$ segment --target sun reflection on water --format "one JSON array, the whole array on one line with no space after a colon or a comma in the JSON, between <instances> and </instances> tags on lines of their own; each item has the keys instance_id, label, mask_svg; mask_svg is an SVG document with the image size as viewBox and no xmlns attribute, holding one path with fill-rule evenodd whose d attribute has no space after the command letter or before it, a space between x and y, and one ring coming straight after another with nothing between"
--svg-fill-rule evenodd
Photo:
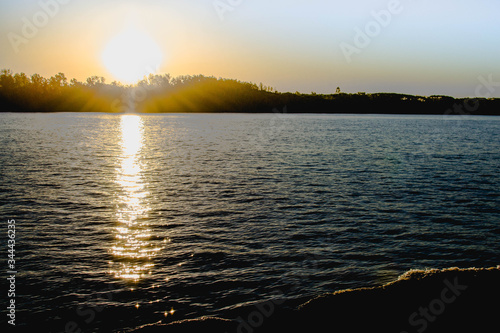
<instances>
[{"instance_id":1,"label":"sun reflection on water","mask_svg":"<svg viewBox=\"0 0 500 333\"><path fill-rule=\"evenodd\" d=\"M136 282L146 275L151 274L151 270L154 265L152 260L160 249L151 242L151 231L148 221L148 212L150 208L147 201L148 193L142 175L142 169L140 156L143 145L143 122L141 117L136 115L122 115L121 120L121 144L122 150L120 168L117 169L117 183L122 187L119 195L116 215L117 219L117 225L114 230L114 242L110 251L114 258L110 272L117 278Z\"/></svg>"}]
</instances>

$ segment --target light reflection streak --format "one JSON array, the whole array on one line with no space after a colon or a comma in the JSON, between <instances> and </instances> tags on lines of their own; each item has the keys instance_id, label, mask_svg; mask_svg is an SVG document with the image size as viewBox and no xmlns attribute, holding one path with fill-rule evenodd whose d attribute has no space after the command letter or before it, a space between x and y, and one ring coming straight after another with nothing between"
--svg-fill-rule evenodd
<instances>
[{"instance_id":1,"label":"light reflection streak","mask_svg":"<svg viewBox=\"0 0 500 333\"><path fill-rule=\"evenodd\" d=\"M117 225L114 230L114 242L110 250L114 258L110 272L117 278L137 282L146 275L150 274L153 266L152 260L162 248L154 245L151 241L151 230L148 223L148 213L150 209L147 200L148 193L142 175L142 168L140 160L140 156L143 145L143 122L140 116L134 115L122 115L121 120L121 144L122 150L120 168L117 169L117 182L121 188L121 192L118 198L118 203L116 215L117 219Z\"/></svg>"}]
</instances>

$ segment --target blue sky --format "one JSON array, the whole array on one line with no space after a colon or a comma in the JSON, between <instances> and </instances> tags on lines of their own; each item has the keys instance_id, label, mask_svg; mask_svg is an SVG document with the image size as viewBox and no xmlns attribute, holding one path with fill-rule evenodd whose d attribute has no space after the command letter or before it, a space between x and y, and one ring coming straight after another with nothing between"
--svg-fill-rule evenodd
<instances>
[{"instance_id":1,"label":"blue sky","mask_svg":"<svg viewBox=\"0 0 500 333\"><path fill-rule=\"evenodd\" d=\"M345 92L394 92L427 95L438 94L457 96L474 96L480 77L488 78L491 74L494 82L500 82L500 45L498 37L500 30L500 1L426 0L341 1L257 0L196 0L186 1L144 0L140 1L124 0L3 0L0 4L0 67L30 74L37 73L49 77L60 71L82 80L91 75L103 75L110 81L116 78L101 61L101 54L110 40L132 22L157 43L164 55L158 71L174 74L203 74L268 84L281 91L331 93L338 85ZM40 25L37 32L13 48L12 41L14 35L24 38L22 30L26 20L33 23L37 14ZM356 44L357 31L372 27L368 45ZM383 26L375 20L373 13L387 13L392 6L398 10L385 20ZM47 22L43 22L43 6L52 3ZM357 50L346 57L345 50L346 44ZM490 94L500 98L500 85Z\"/></svg>"}]
</instances>

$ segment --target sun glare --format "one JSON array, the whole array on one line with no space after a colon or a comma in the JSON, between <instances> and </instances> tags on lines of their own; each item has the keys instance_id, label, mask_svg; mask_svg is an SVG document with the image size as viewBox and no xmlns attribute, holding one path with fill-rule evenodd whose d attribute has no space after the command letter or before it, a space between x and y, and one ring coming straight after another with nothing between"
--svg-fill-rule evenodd
<instances>
[{"instance_id":1,"label":"sun glare","mask_svg":"<svg viewBox=\"0 0 500 333\"><path fill-rule=\"evenodd\" d=\"M136 115L122 115L121 120L121 128L122 138L121 142L122 150L120 168L117 169L117 182L121 188L117 203L118 209L116 213L117 223L114 231L115 239L110 249L114 259L110 262L110 273L119 278L132 282L137 282L144 277L150 274L154 265L152 260L162 248L154 245L150 240L152 232L148 223L148 213L150 209L147 202L148 192L142 175L143 171L141 165L141 150L143 146L143 137L144 125L141 117Z\"/></svg>"},{"instance_id":2,"label":"sun glare","mask_svg":"<svg viewBox=\"0 0 500 333\"><path fill-rule=\"evenodd\" d=\"M135 83L145 76L156 72L164 58L161 50L157 43L148 35L131 24L122 32L109 41L102 54L102 61L107 70L117 79L124 83Z\"/></svg>"}]
</instances>

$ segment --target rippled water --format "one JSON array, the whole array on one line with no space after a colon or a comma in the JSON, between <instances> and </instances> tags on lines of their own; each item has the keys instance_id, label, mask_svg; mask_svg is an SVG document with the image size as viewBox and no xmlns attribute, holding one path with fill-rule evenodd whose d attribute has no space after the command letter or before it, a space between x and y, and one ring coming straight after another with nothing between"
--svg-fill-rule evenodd
<instances>
[{"instance_id":1,"label":"rippled water","mask_svg":"<svg viewBox=\"0 0 500 333\"><path fill-rule=\"evenodd\" d=\"M161 320L165 322L204 315L230 316L234 309L279 295L287 299L310 296L343 288L382 284L411 268L490 266L500 264L500 117L305 115L214 115L122 115L71 113L65 114L0 114L0 143L2 235L6 235L7 219L16 219L17 293L17 324L49 331L63 331L74 324L85 332L127 328Z\"/></svg>"}]
</instances>

